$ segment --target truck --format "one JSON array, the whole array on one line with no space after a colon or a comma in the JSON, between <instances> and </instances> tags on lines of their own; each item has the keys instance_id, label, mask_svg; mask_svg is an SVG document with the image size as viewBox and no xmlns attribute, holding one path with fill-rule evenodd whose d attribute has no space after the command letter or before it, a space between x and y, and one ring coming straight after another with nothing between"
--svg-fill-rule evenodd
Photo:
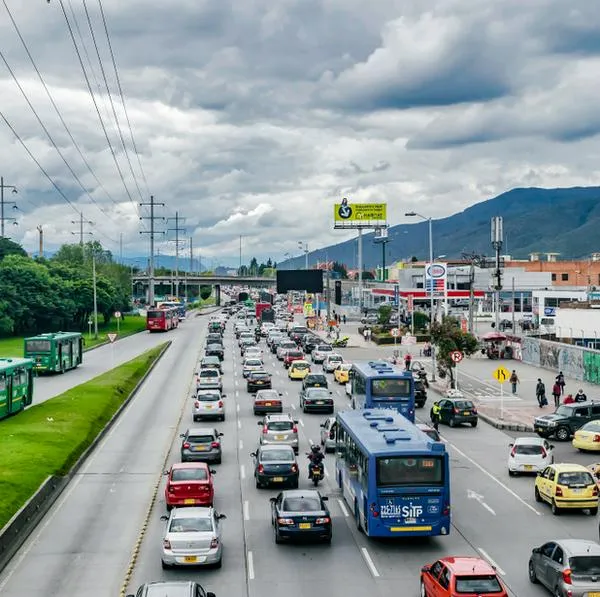
<instances>
[{"instance_id":1,"label":"truck","mask_svg":"<svg viewBox=\"0 0 600 597\"><path fill-rule=\"evenodd\" d=\"M257 302L255 306L255 313L257 321L261 321L261 316L264 310L271 309L271 307L272 307L270 303L262 302Z\"/></svg>"}]
</instances>

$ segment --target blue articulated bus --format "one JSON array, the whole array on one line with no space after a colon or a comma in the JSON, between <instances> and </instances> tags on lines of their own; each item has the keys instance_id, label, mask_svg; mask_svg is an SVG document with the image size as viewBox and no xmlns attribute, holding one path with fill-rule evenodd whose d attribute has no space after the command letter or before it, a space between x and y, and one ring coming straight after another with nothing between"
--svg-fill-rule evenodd
<instances>
[{"instance_id":1,"label":"blue articulated bus","mask_svg":"<svg viewBox=\"0 0 600 597\"><path fill-rule=\"evenodd\" d=\"M370 361L368 362L357 362L353 364L350 374L352 408L359 410L369 408L389 408L397 411L414 423L415 419L415 388L412 373L401 369L385 361Z\"/></svg>"},{"instance_id":2,"label":"blue articulated bus","mask_svg":"<svg viewBox=\"0 0 600 597\"><path fill-rule=\"evenodd\" d=\"M407 537L449 535L450 530L450 493L449 456L443 443L434 441L400 414L387 409L369 409L341 412L337 414L336 477L344 498L354 515L357 527L372 537Z\"/></svg>"}]
</instances>

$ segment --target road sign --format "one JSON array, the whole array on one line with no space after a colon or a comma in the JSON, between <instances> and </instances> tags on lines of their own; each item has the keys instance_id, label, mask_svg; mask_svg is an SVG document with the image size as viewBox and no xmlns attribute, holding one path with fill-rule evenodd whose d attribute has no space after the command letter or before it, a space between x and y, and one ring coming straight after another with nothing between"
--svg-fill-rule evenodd
<instances>
[{"instance_id":1,"label":"road sign","mask_svg":"<svg viewBox=\"0 0 600 597\"><path fill-rule=\"evenodd\" d=\"M407 299L407 307L408 311L412 313L414 309L414 299L413 295L409 295Z\"/></svg>"},{"instance_id":2,"label":"road sign","mask_svg":"<svg viewBox=\"0 0 600 597\"><path fill-rule=\"evenodd\" d=\"M107 336L110 342L110 343L114 343L117 337L117 334L115 333L108 333Z\"/></svg>"},{"instance_id":3,"label":"road sign","mask_svg":"<svg viewBox=\"0 0 600 597\"><path fill-rule=\"evenodd\" d=\"M392 337L396 338L400 336L400 331L398 328L394 328L390 330L390 333Z\"/></svg>"},{"instance_id":4,"label":"road sign","mask_svg":"<svg viewBox=\"0 0 600 597\"><path fill-rule=\"evenodd\" d=\"M468 331L468 324L467 319L463 318L461 320L461 331L465 333Z\"/></svg>"},{"instance_id":5,"label":"road sign","mask_svg":"<svg viewBox=\"0 0 600 597\"><path fill-rule=\"evenodd\" d=\"M114 313L114 317L118 319L121 318L121 312L119 311L115 311Z\"/></svg>"},{"instance_id":6,"label":"road sign","mask_svg":"<svg viewBox=\"0 0 600 597\"><path fill-rule=\"evenodd\" d=\"M503 384L508 381L510 377L510 373L505 367L501 366L500 365L493 373L493 377L501 384Z\"/></svg>"},{"instance_id":7,"label":"road sign","mask_svg":"<svg viewBox=\"0 0 600 597\"><path fill-rule=\"evenodd\" d=\"M454 363L458 363L462 361L463 357L463 353L459 351L453 351L451 354L451 358Z\"/></svg>"}]
</instances>

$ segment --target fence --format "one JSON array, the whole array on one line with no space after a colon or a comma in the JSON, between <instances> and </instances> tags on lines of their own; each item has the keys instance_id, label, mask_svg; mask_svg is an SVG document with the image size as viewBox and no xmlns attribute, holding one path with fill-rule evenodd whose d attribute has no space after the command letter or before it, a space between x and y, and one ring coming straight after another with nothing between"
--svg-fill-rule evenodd
<instances>
[{"instance_id":1,"label":"fence","mask_svg":"<svg viewBox=\"0 0 600 597\"><path fill-rule=\"evenodd\" d=\"M522 337L521 342L521 359L524 363L554 371L562 371L567 377L600 385L600 350L581 347L530 337Z\"/></svg>"}]
</instances>

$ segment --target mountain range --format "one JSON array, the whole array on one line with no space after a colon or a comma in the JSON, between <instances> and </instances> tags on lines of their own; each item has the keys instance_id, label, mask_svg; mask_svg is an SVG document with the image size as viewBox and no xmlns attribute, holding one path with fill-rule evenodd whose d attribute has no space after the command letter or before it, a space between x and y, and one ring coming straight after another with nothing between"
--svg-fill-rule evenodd
<instances>
[{"instance_id":1,"label":"mountain range","mask_svg":"<svg viewBox=\"0 0 600 597\"><path fill-rule=\"evenodd\" d=\"M498 216L503 217L504 242L502 253L515 258L526 258L533 252L552 252L561 254L559 259L588 258L592 252L600 252L600 242L597 235L600 228L600 187L547 188L517 188L472 206L459 213L432 222L434 256L444 255L446 259L460 258L464 252L490 256L494 253L491 244L491 217ZM388 231L388 242L386 246L386 264L415 256L421 261L429 258L428 221L421 221L417 223L391 226ZM309 254L310 265L324 260L343 262L350 269L357 268L358 242L356 238L314 251ZM366 270L374 268L382 263L382 245L374 243L374 233L363 234L363 263ZM304 267L304 256L281 262L278 268L291 269Z\"/></svg>"}]
</instances>

